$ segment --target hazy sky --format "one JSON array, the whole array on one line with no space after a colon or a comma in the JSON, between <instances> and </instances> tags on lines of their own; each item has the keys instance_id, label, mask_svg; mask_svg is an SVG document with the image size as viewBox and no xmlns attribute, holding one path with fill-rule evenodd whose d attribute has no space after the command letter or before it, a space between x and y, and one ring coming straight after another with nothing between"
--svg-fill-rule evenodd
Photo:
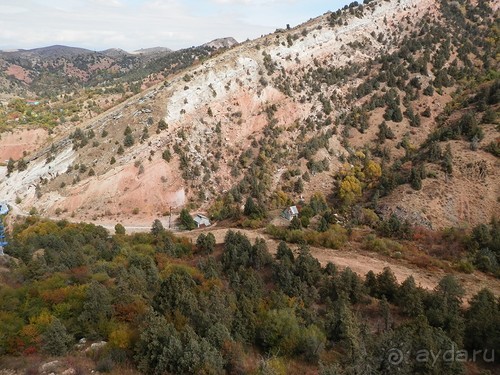
<instances>
[{"instance_id":1,"label":"hazy sky","mask_svg":"<svg viewBox=\"0 0 500 375\"><path fill-rule=\"evenodd\" d=\"M242 42L248 38L255 38L289 24L293 26L331 10L336 10L351 1L343 0L15 0L0 0L0 49L33 48L57 44L100 50L115 47L130 51L142 48L161 46L176 49L202 44L216 38L231 36Z\"/></svg>"}]
</instances>

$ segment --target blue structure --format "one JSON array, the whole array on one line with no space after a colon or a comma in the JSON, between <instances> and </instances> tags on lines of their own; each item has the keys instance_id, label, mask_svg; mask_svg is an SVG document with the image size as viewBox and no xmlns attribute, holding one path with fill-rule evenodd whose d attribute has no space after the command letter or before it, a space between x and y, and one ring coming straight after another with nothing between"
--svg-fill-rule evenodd
<instances>
[{"instance_id":1,"label":"blue structure","mask_svg":"<svg viewBox=\"0 0 500 375\"><path fill-rule=\"evenodd\" d=\"M8 205L4 203L0 203L0 255L3 255L3 247L5 247L8 243L6 240L5 230L3 222L3 216L7 214L9 211Z\"/></svg>"}]
</instances>

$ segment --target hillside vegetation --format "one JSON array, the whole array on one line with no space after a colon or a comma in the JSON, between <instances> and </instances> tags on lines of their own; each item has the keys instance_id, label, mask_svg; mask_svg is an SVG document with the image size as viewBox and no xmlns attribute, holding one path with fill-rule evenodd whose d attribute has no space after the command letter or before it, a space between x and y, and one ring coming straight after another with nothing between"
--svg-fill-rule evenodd
<instances>
[{"instance_id":1,"label":"hillside vegetation","mask_svg":"<svg viewBox=\"0 0 500 375\"><path fill-rule=\"evenodd\" d=\"M25 212L33 206L46 215L53 215L56 210L82 219L101 218L108 221L130 220L131 211L140 210L135 219L147 221L172 207L179 210L187 204L207 211L216 219L232 218L250 195L265 208L283 208L286 203L310 198L315 192L322 192L336 211L350 220L354 209L369 208L385 219L394 214L401 220L431 229L487 223L498 210L498 114L497 7L485 0L478 3L429 1L377 2L349 6L345 10L331 13L291 30L283 31L243 44L187 70L99 115L95 110L76 130L73 125L46 142L46 148L25 157L0 185L1 194L13 202L18 196ZM89 98L98 103L99 94L95 91ZM25 121L36 121L24 114Z\"/></svg>"},{"instance_id":2,"label":"hillside vegetation","mask_svg":"<svg viewBox=\"0 0 500 375\"><path fill-rule=\"evenodd\" d=\"M29 373L38 373L40 358L59 357L59 370L70 368L79 373L87 373L94 368L101 372L139 371L146 374L217 374L221 373L290 374L316 373L325 374L376 374L409 373L457 374L469 370L494 366L493 350L499 351L498 331L500 327L498 300L489 290L482 290L470 300L467 309L462 306L464 290L453 276L445 276L433 292L420 288L411 276L399 285L389 267L379 274L370 272L362 279L348 268L341 271L332 262L322 267L304 245L295 253L282 241L274 257L269 254L265 241L258 239L252 244L242 233L229 231L222 246L216 246L212 234L200 235L195 244L166 232L159 221L154 222L149 233L133 235L118 234L110 237L105 229L89 224L71 224L65 221L53 222L32 218L15 228L8 252L18 260L11 264L11 273L3 273L0 289L0 367L5 368L28 368ZM455 353L450 360L440 354L451 350ZM108 344L89 345L104 339ZM22 363L15 359L22 354L26 360ZM479 351L473 361L471 356L474 349ZM498 245L498 227L494 234ZM431 360L430 353L439 356Z\"/></svg>"},{"instance_id":3,"label":"hillside vegetation","mask_svg":"<svg viewBox=\"0 0 500 375\"><path fill-rule=\"evenodd\" d=\"M364 0L297 26L218 52L207 46L194 50L153 54L142 68L108 78L104 69L84 79L88 87L47 93L37 105L17 97L0 107L1 145L0 199L10 203L9 242L0 270L0 367L37 373L49 357L59 358L58 371L163 374L484 374L497 372L500 347L500 248L499 99L499 3L487 0ZM377 272L329 263L338 249L347 257L377 261ZM190 211L207 214L216 228L196 229ZM289 222L279 215L294 204L300 213ZM421 286L411 274L431 275L435 281ZM132 59L115 50L107 58ZM167 225L185 238L164 230ZM53 80L61 72L54 64ZM104 227L116 229L113 236Z\"/></svg>"}]
</instances>

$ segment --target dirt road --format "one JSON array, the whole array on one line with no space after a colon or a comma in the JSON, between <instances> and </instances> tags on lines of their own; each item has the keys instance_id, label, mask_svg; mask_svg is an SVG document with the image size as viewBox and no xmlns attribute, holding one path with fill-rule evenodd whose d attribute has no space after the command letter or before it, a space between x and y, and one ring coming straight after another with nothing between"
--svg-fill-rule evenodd
<instances>
[{"instance_id":1,"label":"dirt road","mask_svg":"<svg viewBox=\"0 0 500 375\"><path fill-rule=\"evenodd\" d=\"M445 271L439 270L440 271L422 269L407 263L403 260L389 259L384 259L380 254L357 250L348 244L343 249L337 250L315 247L310 247L310 252L323 266L330 262L334 263L338 267L342 269L348 267L359 275L363 277L371 270L376 273L380 272L386 267L390 267L401 284L408 276L413 276L417 284L426 289L430 290L434 289L442 277L446 275ZM500 296L500 280L491 277L479 272L475 272L472 274L454 273L455 277L462 283L466 293L465 300L469 299L481 289L487 287L497 296ZM252 242L259 237L265 239L270 253L275 254L278 246L279 242L271 238L261 230L231 229L244 233ZM201 232L213 232L217 243L223 243L225 235L229 229L225 228L208 228L189 232L183 232L181 235L195 240ZM292 248L297 248L292 245Z\"/></svg>"},{"instance_id":2,"label":"dirt road","mask_svg":"<svg viewBox=\"0 0 500 375\"><path fill-rule=\"evenodd\" d=\"M426 289L433 290L446 273L441 270L426 270L404 261L385 257L379 254L360 250L348 243L342 249L338 250L316 247L310 247L310 252L323 266L330 262L342 269L348 267L359 275L363 277L371 270L376 273L380 272L386 267L390 267L400 283L412 274L417 284ZM500 281L477 271L471 274L454 273L455 277L462 283L466 293L465 302L480 290L486 287L490 289L496 296L500 296ZM190 238L195 242L200 233L210 232L214 234L217 244L223 243L226 233L231 229L225 228L219 228L215 225L209 228L200 229L191 231L182 231L173 230L175 234ZM270 253L275 254L279 241L270 238L263 230L232 229L233 230L243 232L253 243L257 237L265 239ZM124 224L127 234L151 231L151 225L143 221L136 225ZM107 222L92 222L97 225L101 225L114 234L114 224ZM12 210L19 216L28 216L16 207ZM167 229L169 220L162 218L162 223ZM176 222L174 216L172 222ZM292 246L295 250L298 246ZM56 217L51 219L58 220Z\"/></svg>"}]
</instances>

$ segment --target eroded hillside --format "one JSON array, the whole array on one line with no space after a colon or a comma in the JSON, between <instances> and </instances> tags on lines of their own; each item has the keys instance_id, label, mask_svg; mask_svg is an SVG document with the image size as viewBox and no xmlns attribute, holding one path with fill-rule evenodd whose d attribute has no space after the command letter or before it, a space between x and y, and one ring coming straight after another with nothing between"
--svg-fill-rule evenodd
<instances>
[{"instance_id":1,"label":"eroded hillside","mask_svg":"<svg viewBox=\"0 0 500 375\"><path fill-rule=\"evenodd\" d=\"M109 221L149 219L190 203L218 218L228 217L243 204L245 196L252 196L270 208L278 208L321 191L339 208L360 203L383 215L394 213L417 224L435 228L485 222L499 209L498 157L491 153L498 139L495 116L485 117L477 101L468 100L489 89L493 99L485 98L489 112L498 113L495 51L498 47L498 28L493 27L499 7L492 2L482 2L474 7L467 3L405 0L373 2L322 16L292 30L281 30L257 40L245 43L183 72L88 121L68 137L60 137L45 149L28 156L26 170L14 170L0 184L0 196L27 211L33 207L43 214ZM440 136L439 129L454 127L468 113L473 111L474 130L463 129L449 137Z\"/></svg>"}]
</instances>

